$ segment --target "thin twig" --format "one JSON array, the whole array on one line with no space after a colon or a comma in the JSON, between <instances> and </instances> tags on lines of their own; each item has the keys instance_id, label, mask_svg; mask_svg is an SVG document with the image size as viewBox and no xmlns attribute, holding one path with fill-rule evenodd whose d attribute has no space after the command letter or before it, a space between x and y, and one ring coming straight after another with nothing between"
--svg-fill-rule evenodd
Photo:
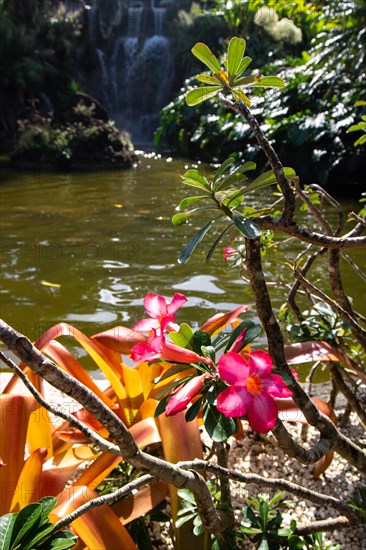
<instances>
[{"instance_id":1,"label":"thin twig","mask_svg":"<svg viewBox=\"0 0 366 550\"><path fill-rule=\"evenodd\" d=\"M122 487L116 491L107 495L97 497L84 504L71 513L54 524L55 531L62 529L77 519L77 518L95 508L106 504L110 505L115 503L130 495L142 486L147 484L151 484L157 480L157 476L144 475Z\"/></svg>"},{"instance_id":2,"label":"thin twig","mask_svg":"<svg viewBox=\"0 0 366 550\"><path fill-rule=\"evenodd\" d=\"M353 317L326 294L314 285L304 277L298 269L294 269L294 275L301 283L305 287L313 294L317 296L326 303L335 311L354 329L354 333L357 334L359 341L363 343L366 347L366 330L362 327L359 324Z\"/></svg>"}]
</instances>

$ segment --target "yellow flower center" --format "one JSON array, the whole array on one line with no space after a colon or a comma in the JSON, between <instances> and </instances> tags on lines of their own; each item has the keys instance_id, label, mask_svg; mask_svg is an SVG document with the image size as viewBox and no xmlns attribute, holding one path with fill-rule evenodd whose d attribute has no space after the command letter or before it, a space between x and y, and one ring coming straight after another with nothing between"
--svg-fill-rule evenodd
<instances>
[{"instance_id":1,"label":"yellow flower center","mask_svg":"<svg viewBox=\"0 0 366 550\"><path fill-rule=\"evenodd\" d=\"M246 383L246 387L249 392L254 396L261 392L263 386L262 381L257 375L253 375L247 379Z\"/></svg>"}]
</instances>

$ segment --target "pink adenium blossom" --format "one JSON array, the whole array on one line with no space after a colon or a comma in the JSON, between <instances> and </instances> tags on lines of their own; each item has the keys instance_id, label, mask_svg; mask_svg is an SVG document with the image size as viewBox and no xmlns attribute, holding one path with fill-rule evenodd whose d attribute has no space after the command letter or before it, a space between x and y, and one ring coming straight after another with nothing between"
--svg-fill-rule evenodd
<instances>
[{"instance_id":1,"label":"pink adenium blossom","mask_svg":"<svg viewBox=\"0 0 366 550\"><path fill-rule=\"evenodd\" d=\"M187 302L187 297L176 292L169 304L163 296L150 293L145 295L144 302L144 306L146 313L151 317L138 321L132 329L141 332L148 332L153 329L170 330L175 331L179 330L179 326L174 321L176 311Z\"/></svg>"},{"instance_id":2,"label":"pink adenium blossom","mask_svg":"<svg viewBox=\"0 0 366 550\"><path fill-rule=\"evenodd\" d=\"M238 256L239 253L238 250L233 248L229 246L228 246L224 248L224 261L229 261L232 256Z\"/></svg>"},{"instance_id":3,"label":"pink adenium blossom","mask_svg":"<svg viewBox=\"0 0 366 550\"><path fill-rule=\"evenodd\" d=\"M193 351L188 349L182 348L166 340L164 335L157 329L152 329L152 335L147 338L146 342L135 345L131 351L131 357L133 361L144 361L151 362L160 359L170 362L185 363L193 363L200 362L210 363L212 362L208 359L199 355Z\"/></svg>"},{"instance_id":4,"label":"pink adenium blossom","mask_svg":"<svg viewBox=\"0 0 366 550\"><path fill-rule=\"evenodd\" d=\"M197 376L188 381L185 385L180 387L172 396L169 400L167 405L165 411L166 416L172 416L185 409L193 397L195 397L200 391L203 385L205 379L211 375L207 374L202 374L204 375Z\"/></svg>"},{"instance_id":5,"label":"pink adenium blossom","mask_svg":"<svg viewBox=\"0 0 366 550\"><path fill-rule=\"evenodd\" d=\"M266 433L273 428L278 416L278 411L274 397L284 398L291 396L292 392L287 387L280 376L271 373L272 365L271 358L267 352L257 350L249 354L247 360L235 352L229 352L220 357L218 364L220 377L231 385L218 395L216 408L226 417L240 417L247 415L249 423L254 430L261 433Z\"/></svg>"}]
</instances>

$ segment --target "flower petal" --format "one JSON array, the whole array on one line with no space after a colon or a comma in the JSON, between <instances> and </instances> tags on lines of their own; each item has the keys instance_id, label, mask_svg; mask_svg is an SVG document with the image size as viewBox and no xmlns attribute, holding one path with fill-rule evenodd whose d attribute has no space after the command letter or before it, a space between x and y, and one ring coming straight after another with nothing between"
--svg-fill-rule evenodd
<instances>
[{"instance_id":1,"label":"flower petal","mask_svg":"<svg viewBox=\"0 0 366 550\"><path fill-rule=\"evenodd\" d=\"M196 376L190 380L183 386L175 392L169 400L167 405L165 411L166 416L172 416L185 409L188 404L195 395L197 395L202 387L206 375Z\"/></svg>"},{"instance_id":2,"label":"flower petal","mask_svg":"<svg viewBox=\"0 0 366 550\"><path fill-rule=\"evenodd\" d=\"M230 384L234 384L238 383L243 384L245 383L248 377L248 365L240 355L234 352L228 352L221 356L218 362L219 372L221 378Z\"/></svg>"},{"instance_id":3,"label":"flower petal","mask_svg":"<svg viewBox=\"0 0 366 550\"><path fill-rule=\"evenodd\" d=\"M167 315L167 306L165 298L163 296L150 293L145 295L144 302L144 306L146 313L152 317L152 318L159 319Z\"/></svg>"},{"instance_id":4,"label":"flower petal","mask_svg":"<svg viewBox=\"0 0 366 550\"><path fill-rule=\"evenodd\" d=\"M274 374L270 374L262 379L263 385L263 389L270 395L274 397L278 397L283 398L292 396L292 391L288 388L279 375Z\"/></svg>"},{"instance_id":5,"label":"flower petal","mask_svg":"<svg viewBox=\"0 0 366 550\"><path fill-rule=\"evenodd\" d=\"M155 350L152 346L146 343L141 343L134 346L131 351L131 356L132 360L136 362L145 361L152 361L156 360L160 358L160 353Z\"/></svg>"},{"instance_id":6,"label":"flower petal","mask_svg":"<svg viewBox=\"0 0 366 550\"><path fill-rule=\"evenodd\" d=\"M140 332L148 332L153 328L159 328L159 321L156 319L148 318L138 321L131 329Z\"/></svg>"},{"instance_id":7,"label":"flower petal","mask_svg":"<svg viewBox=\"0 0 366 550\"><path fill-rule=\"evenodd\" d=\"M248 407L252 406L253 399L252 395L247 391L245 387L237 387L233 386L235 387L226 388L218 395L216 407L224 416L229 417L240 417L246 414Z\"/></svg>"},{"instance_id":8,"label":"flower petal","mask_svg":"<svg viewBox=\"0 0 366 550\"><path fill-rule=\"evenodd\" d=\"M251 368L251 374L256 373L261 377L265 376L271 372L272 366L272 361L271 356L266 352L261 350L257 350L250 353L249 358L249 365Z\"/></svg>"},{"instance_id":9,"label":"flower petal","mask_svg":"<svg viewBox=\"0 0 366 550\"><path fill-rule=\"evenodd\" d=\"M175 293L172 300L170 304L167 305L167 314L171 316L172 315L181 307L188 301L187 297L182 294L178 293Z\"/></svg>"},{"instance_id":10,"label":"flower petal","mask_svg":"<svg viewBox=\"0 0 366 550\"><path fill-rule=\"evenodd\" d=\"M278 416L278 412L276 404L273 398L265 392L262 392L254 398L250 407L248 406L247 415L250 426L256 431L262 433L266 433L273 428Z\"/></svg>"}]
</instances>

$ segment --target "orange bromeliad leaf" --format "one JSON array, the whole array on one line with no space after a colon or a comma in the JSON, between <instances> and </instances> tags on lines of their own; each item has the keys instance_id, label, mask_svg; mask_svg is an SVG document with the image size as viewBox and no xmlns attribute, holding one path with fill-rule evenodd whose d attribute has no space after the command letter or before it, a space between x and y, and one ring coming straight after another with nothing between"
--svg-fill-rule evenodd
<instances>
[{"instance_id":1,"label":"orange bromeliad leaf","mask_svg":"<svg viewBox=\"0 0 366 550\"><path fill-rule=\"evenodd\" d=\"M143 488L136 493L123 499L123 500L112 505L111 507L124 525L134 520L143 516L156 506L162 502L169 492L169 488L168 484L159 481L154 483L150 486Z\"/></svg>"},{"instance_id":2,"label":"orange bromeliad leaf","mask_svg":"<svg viewBox=\"0 0 366 550\"><path fill-rule=\"evenodd\" d=\"M32 502L37 501L40 497L40 481L42 473L42 466L47 455L47 449L36 449L27 459L19 476L16 489L14 493L10 507L10 512L16 512Z\"/></svg>"},{"instance_id":3,"label":"orange bromeliad leaf","mask_svg":"<svg viewBox=\"0 0 366 550\"><path fill-rule=\"evenodd\" d=\"M50 417L48 411L35 401L34 408L30 416L29 421L27 435L27 441L28 449L30 453L40 448L46 449L47 453L47 458L50 458L53 454L53 439L52 435L53 429Z\"/></svg>"},{"instance_id":4,"label":"orange bromeliad leaf","mask_svg":"<svg viewBox=\"0 0 366 550\"><path fill-rule=\"evenodd\" d=\"M108 550L116 548L126 550L138 550L129 533L109 506L103 505L93 509L72 522L71 525L73 529L78 536L89 549ZM57 506L50 515L51 522L54 522L69 514L85 503L97 497L97 493L89 489L85 486L75 485L70 488L66 489L61 495Z\"/></svg>"},{"instance_id":5,"label":"orange bromeliad leaf","mask_svg":"<svg viewBox=\"0 0 366 550\"><path fill-rule=\"evenodd\" d=\"M44 349L45 353L63 369L87 387L105 403L109 407L113 409L114 404L95 383L85 369L61 343L54 341L46 345Z\"/></svg>"},{"instance_id":6,"label":"orange bromeliad leaf","mask_svg":"<svg viewBox=\"0 0 366 550\"><path fill-rule=\"evenodd\" d=\"M0 396L0 456L4 464L0 469L0 484L2 495L0 502L0 516L9 512L9 508L16 490L18 479L24 466L24 457L29 418L35 403L33 396L25 396L19 395L5 394Z\"/></svg>"},{"instance_id":7,"label":"orange bromeliad leaf","mask_svg":"<svg viewBox=\"0 0 366 550\"><path fill-rule=\"evenodd\" d=\"M249 309L251 309L251 306L239 306L239 307L227 313L220 313L215 315L206 321L200 328L200 330L212 335L214 333L219 330L221 330L228 324L236 319L240 314Z\"/></svg>"},{"instance_id":8,"label":"orange bromeliad leaf","mask_svg":"<svg viewBox=\"0 0 366 550\"><path fill-rule=\"evenodd\" d=\"M103 332L92 336L91 339L121 354L129 355L132 348L138 343L146 341L146 337L141 333L122 326L118 326Z\"/></svg>"},{"instance_id":9,"label":"orange bromeliad leaf","mask_svg":"<svg viewBox=\"0 0 366 550\"><path fill-rule=\"evenodd\" d=\"M348 356L340 349L333 346L327 342L323 341L307 341L290 345L285 347L285 353L286 359L289 364L299 364L314 361L332 361L341 362L347 365L351 369L366 383L366 376Z\"/></svg>"},{"instance_id":10,"label":"orange bromeliad leaf","mask_svg":"<svg viewBox=\"0 0 366 550\"><path fill-rule=\"evenodd\" d=\"M169 417L161 415L156 419L159 427L165 458L168 462L175 463L181 461L192 460L196 458L203 459L203 451L197 418L192 421L187 423L185 419L185 410ZM177 548L185 549L190 547L195 548L198 543L203 549L202 540L192 535L192 524L186 523L180 529L176 529ZM169 484L170 499L174 526L178 517L177 515L180 507L180 500L177 493L177 488Z\"/></svg>"}]
</instances>

